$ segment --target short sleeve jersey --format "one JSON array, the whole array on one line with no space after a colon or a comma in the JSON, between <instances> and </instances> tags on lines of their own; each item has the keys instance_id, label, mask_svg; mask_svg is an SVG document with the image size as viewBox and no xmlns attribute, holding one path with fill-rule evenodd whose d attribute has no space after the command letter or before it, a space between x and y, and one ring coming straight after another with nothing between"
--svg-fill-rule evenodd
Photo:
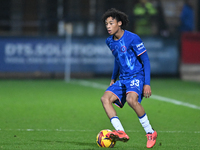
<instances>
[{"instance_id":1,"label":"short sleeve jersey","mask_svg":"<svg viewBox=\"0 0 200 150\"><path fill-rule=\"evenodd\" d=\"M133 33L126 30L125 31L122 37L118 40L114 40L112 35L106 39L106 43L112 52L115 58L115 61L119 67L119 72L120 74L119 79L127 79L137 75L137 74L140 75L144 76L144 71L142 63L138 56L139 56L142 54L146 51L146 49L142 41L138 35Z\"/></svg>"}]
</instances>

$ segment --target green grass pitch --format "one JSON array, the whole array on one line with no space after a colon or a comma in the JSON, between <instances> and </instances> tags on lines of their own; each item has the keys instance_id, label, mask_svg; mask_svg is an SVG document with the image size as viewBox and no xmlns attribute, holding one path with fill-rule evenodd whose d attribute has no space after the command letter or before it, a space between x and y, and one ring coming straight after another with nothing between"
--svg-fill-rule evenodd
<instances>
[{"instance_id":1,"label":"green grass pitch","mask_svg":"<svg viewBox=\"0 0 200 150\"><path fill-rule=\"evenodd\" d=\"M71 150L75 149L80 150L97 150L101 149L96 144L96 136L99 131L103 129L109 129L114 130L103 109L100 99L105 90L104 87L109 84L110 79L87 79L88 82L98 83L96 87L83 85L77 80L67 83L61 80L0 80L0 150ZM178 79L157 79L153 78L151 82L152 94L180 101L180 105L167 102L160 101L153 98L147 99L143 99L142 104L144 107L151 123L154 128L158 133L157 143L152 149L159 150L200 150L200 83L182 81ZM113 150L141 150L146 149L146 140L145 133L139 122L138 118L132 109L126 104L123 109L114 106L123 125L130 139L127 143L117 142ZM181 105L183 102L195 105L197 109ZM105 85L101 87L98 85Z\"/></svg>"}]
</instances>

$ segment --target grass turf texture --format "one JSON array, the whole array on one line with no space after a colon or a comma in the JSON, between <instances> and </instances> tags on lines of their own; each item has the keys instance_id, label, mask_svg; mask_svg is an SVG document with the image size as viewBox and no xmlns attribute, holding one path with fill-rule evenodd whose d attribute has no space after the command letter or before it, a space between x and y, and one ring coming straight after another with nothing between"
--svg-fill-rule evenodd
<instances>
[{"instance_id":1,"label":"grass turf texture","mask_svg":"<svg viewBox=\"0 0 200 150\"><path fill-rule=\"evenodd\" d=\"M36 150L68 150L72 149L87 150L95 150L101 149L95 144L96 136L101 129L109 129L114 130L103 109L100 99L105 90L101 89L83 86L78 84L78 81L67 83L60 80L0 80L0 98L1 102L0 109L1 110L0 117L0 149L4 150L8 149L12 150L16 149L27 150L31 149ZM152 98L148 99L143 98L142 103L153 127L157 130L158 134L157 142L153 149L166 150L179 149L184 150L193 149L195 150L200 149L199 145L200 137L200 110L165 102L159 101ZM200 106L200 83L182 81L177 79L152 79L151 84L153 94L178 100ZM117 150L146 149L146 140L145 133L139 122L138 118L131 108L126 104L123 109L114 106L123 125L130 139L127 143L117 142L113 149ZM109 79L91 79L87 81L108 85L110 81Z\"/></svg>"}]
</instances>

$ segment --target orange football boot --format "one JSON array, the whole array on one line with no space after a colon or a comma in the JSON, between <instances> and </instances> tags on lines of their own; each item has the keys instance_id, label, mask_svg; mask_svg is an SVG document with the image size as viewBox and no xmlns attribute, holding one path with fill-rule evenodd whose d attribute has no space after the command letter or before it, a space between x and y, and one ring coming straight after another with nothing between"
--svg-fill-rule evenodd
<instances>
[{"instance_id":1,"label":"orange football boot","mask_svg":"<svg viewBox=\"0 0 200 150\"><path fill-rule=\"evenodd\" d=\"M113 131L106 134L107 137L113 141L118 141L127 142L129 140L129 136L123 131L121 130L115 131L117 130L113 130Z\"/></svg>"},{"instance_id":2,"label":"orange football boot","mask_svg":"<svg viewBox=\"0 0 200 150\"><path fill-rule=\"evenodd\" d=\"M147 138L147 143L146 147L149 148L151 148L155 145L157 136L157 132L155 131L152 133L148 133L146 134Z\"/></svg>"}]
</instances>

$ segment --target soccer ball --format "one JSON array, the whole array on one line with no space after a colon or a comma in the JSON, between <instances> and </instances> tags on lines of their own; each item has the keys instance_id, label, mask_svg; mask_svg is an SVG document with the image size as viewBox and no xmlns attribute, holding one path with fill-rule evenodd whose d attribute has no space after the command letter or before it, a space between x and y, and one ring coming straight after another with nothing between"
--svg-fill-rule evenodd
<instances>
[{"instance_id":1,"label":"soccer ball","mask_svg":"<svg viewBox=\"0 0 200 150\"><path fill-rule=\"evenodd\" d=\"M101 130L98 134L96 138L96 142L99 147L104 147L109 148L107 147L111 148L114 147L114 146L116 142L117 141L112 141L107 137L106 136L107 133L112 131L108 129L103 129L105 130Z\"/></svg>"}]
</instances>

